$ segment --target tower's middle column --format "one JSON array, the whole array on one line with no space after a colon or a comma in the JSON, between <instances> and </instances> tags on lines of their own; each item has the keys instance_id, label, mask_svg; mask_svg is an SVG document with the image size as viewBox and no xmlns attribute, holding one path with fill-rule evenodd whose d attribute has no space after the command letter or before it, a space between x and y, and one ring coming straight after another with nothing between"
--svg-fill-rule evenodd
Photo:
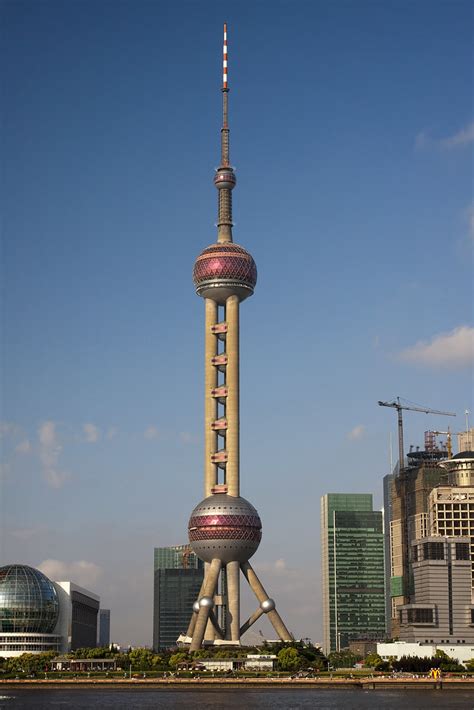
<instances>
[{"instance_id":1,"label":"tower's middle column","mask_svg":"<svg viewBox=\"0 0 474 710\"><path fill-rule=\"evenodd\" d=\"M204 470L205 472L204 491L205 497L211 495L212 487L216 485L217 481L217 469L216 464L212 462L211 456L217 451L217 435L212 426L217 417L217 400L211 395L211 391L217 387L218 379L217 369L212 363L212 359L217 353L217 339L212 331L212 327L216 325L218 316L218 307L216 301L206 297L205 302L205 448L204 454L205 458Z\"/></svg>"},{"instance_id":2,"label":"tower's middle column","mask_svg":"<svg viewBox=\"0 0 474 710\"><path fill-rule=\"evenodd\" d=\"M229 495L238 497L240 493L240 457L239 444L240 434L239 411L239 299L237 295L232 295L226 299L226 313L227 331L226 348L228 360L226 370L226 379L228 390L226 413L227 417L227 428L226 445L228 456L226 471L226 479ZM228 593L228 633L231 639L236 641L240 639L240 567L239 562L231 562L226 565Z\"/></svg>"}]
</instances>

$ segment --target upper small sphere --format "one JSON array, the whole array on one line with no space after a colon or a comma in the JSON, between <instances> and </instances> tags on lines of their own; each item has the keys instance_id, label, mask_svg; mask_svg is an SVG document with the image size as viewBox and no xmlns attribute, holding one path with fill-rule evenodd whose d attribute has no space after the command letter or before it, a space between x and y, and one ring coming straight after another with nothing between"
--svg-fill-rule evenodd
<instances>
[{"instance_id":1,"label":"upper small sphere","mask_svg":"<svg viewBox=\"0 0 474 710\"><path fill-rule=\"evenodd\" d=\"M232 242L220 243L219 242L206 247L196 260L193 272L193 278L197 294L203 297L212 299L220 304L224 304L227 298L232 295L237 295L241 301L253 294L257 279L257 270L255 262L250 254L242 247Z\"/></svg>"},{"instance_id":2,"label":"upper small sphere","mask_svg":"<svg viewBox=\"0 0 474 710\"><path fill-rule=\"evenodd\" d=\"M236 184L236 177L234 172L232 168L227 167L223 168L217 168L214 178L214 182L215 186L219 189L228 189L232 190Z\"/></svg>"},{"instance_id":3,"label":"upper small sphere","mask_svg":"<svg viewBox=\"0 0 474 710\"><path fill-rule=\"evenodd\" d=\"M225 563L233 561L245 562L257 551L261 538L261 522L257 511L246 499L225 494L214 494L201 501L192 512L188 527L189 539L193 550L198 557L207 562L218 559Z\"/></svg>"},{"instance_id":4,"label":"upper small sphere","mask_svg":"<svg viewBox=\"0 0 474 710\"><path fill-rule=\"evenodd\" d=\"M59 602L57 593L53 584L42 572L29 566L12 564L0 568L0 632L11 633L52 633L59 617Z\"/></svg>"}]
</instances>

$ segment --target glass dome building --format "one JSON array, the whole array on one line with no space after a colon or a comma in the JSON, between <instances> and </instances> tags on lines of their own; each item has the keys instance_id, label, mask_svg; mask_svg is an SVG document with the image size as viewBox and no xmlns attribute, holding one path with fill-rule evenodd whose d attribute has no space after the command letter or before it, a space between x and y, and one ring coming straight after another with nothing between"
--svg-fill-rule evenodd
<instances>
[{"instance_id":1,"label":"glass dome building","mask_svg":"<svg viewBox=\"0 0 474 710\"><path fill-rule=\"evenodd\" d=\"M25 652L38 653L45 651L59 651L61 647L61 635L54 632L58 623L60 612L59 598L55 586L41 571L25 565L11 564L0 568L0 656L6 657L20 655Z\"/></svg>"},{"instance_id":2,"label":"glass dome building","mask_svg":"<svg viewBox=\"0 0 474 710\"><path fill-rule=\"evenodd\" d=\"M52 633L59 616L59 602L56 590L51 581L40 571L25 565L8 565L0 569L0 632L15 633Z\"/></svg>"}]
</instances>

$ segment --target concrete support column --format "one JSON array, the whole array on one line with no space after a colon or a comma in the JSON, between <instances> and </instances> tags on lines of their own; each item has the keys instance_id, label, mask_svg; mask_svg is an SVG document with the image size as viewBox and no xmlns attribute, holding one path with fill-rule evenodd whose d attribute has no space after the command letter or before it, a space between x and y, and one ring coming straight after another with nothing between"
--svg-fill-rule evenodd
<instances>
[{"instance_id":1,"label":"concrete support column","mask_svg":"<svg viewBox=\"0 0 474 710\"><path fill-rule=\"evenodd\" d=\"M240 641L240 566L239 562L230 562L226 564L227 582L227 623L226 636L233 641Z\"/></svg>"},{"instance_id":2,"label":"concrete support column","mask_svg":"<svg viewBox=\"0 0 474 710\"><path fill-rule=\"evenodd\" d=\"M218 307L216 302L206 297L205 302L205 431L204 452L205 460L204 467L205 477L204 493L205 497L211 495L211 489L217 482L217 466L211 462L211 455L217 451L217 434L212 430L211 425L217 417L217 402L211 394L211 390L217 386L218 380L218 374L217 369L212 363L212 359L217 353L217 338L211 331L211 327L217 323L218 313Z\"/></svg>"},{"instance_id":3,"label":"concrete support column","mask_svg":"<svg viewBox=\"0 0 474 710\"><path fill-rule=\"evenodd\" d=\"M241 564L242 571L259 602L261 604L269 599L268 595L249 562L246 562ZM274 629L281 640L287 641L291 641L292 637L275 608L266 613Z\"/></svg>"},{"instance_id":4,"label":"concrete support column","mask_svg":"<svg viewBox=\"0 0 474 710\"><path fill-rule=\"evenodd\" d=\"M197 617L197 613L193 608L193 613L188 627L186 635L189 637L192 637L194 630ZM205 580L204 578L196 601L200 601L199 600L203 594L204 584L205 584Z\"/></svg>"},{"instance_id":5,"label":"concrete support column","mask_svg":"<svg viewBox=\"0 0 474 710\"><path fill-rule=\"evenodd\" d=\"M240 630L241 637L242 636L264 613L264 611L259 607L243 625Z\"/></svg>"},{"instance_id":6,"label":"concrete support column","mask_svg":"<svg viewBox=\"0 0 474 710\"><path fill-rule=\"evenodd\" d=\"M228 360L226 370L226 382L228 389L226 408L227 427L226 446L228 457L226 469L226 480L229 496L240 496L239 449L240 426L239 420L239 296L233 295L226 300L226 320L227 324L226 349Z\"/></svg>"},{"instance_id":7,"label":"concrete support column","mask_svg":"<svg viewBox=\"0 0 474 710\"><path fill-rule=\"evenodd\" d=\"M203 601L213 600L214 595L221 567L221 561L215 558L210 564L204 582L203 594L199 601L200 606L195 625L191 644L190 645L190 651L198 650L201 647L209 617L209 614L212 608L212 604L202 604Z\"/></svg>"}]
</instances>

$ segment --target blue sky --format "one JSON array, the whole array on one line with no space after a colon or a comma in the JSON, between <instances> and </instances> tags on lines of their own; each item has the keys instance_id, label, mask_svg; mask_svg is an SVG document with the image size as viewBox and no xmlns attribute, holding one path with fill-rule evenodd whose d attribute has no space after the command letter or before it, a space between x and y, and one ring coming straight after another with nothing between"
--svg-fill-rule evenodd
<instances>
[{"instance_id":1,"label":"blue sky","mask_svg":"<svg viewBox=\"0 0 474 710\"><path fill-rule=\"evenodd\" d=\"M117 642L151 643L153 547L185 542L187 518L202 494L203 303L194 293L191 276L194 259L215 237L217 198L211 179L219 157L222 22L229 22L231 153L239 181L234 194L235 241L252 251L260 274L254 297L242 306L242 493L260 510L264 539L253 561L295 635L321 640L319 572L319 498L326 492L373 492L376 505L381 506L381 478L389 469L389 434L396 450L396 415L376 403L399 396L430 407L457 412L457 420L411 413L405 415L405 444L422 445L424 429L464 428L464 409L473 409L473 204L472 5L467 2L87 2L17 2L2 2L3 117L2 386L2 561L41 565L52 576L68 576L98 592L112 611L112 635Z\"/></svg>"}]
</instances>

